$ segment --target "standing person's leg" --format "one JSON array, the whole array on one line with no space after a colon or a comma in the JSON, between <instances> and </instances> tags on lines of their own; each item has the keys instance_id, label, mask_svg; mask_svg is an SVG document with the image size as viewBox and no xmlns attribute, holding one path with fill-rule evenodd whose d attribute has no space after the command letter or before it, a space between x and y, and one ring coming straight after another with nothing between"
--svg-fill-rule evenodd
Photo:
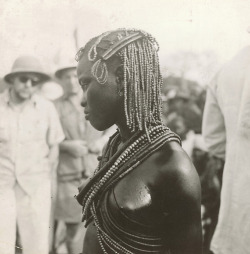
<instances>
[{"instance_id":1,"label":"standing person's leg","mask_svg":"<svg viewBox=\"0 0 250 254\"><path fill-rule=\"evenodd\" d=\"M16 254L21 253L22 253L22 246L19 232L18 225L16 225Z\"/></svg>"},{"instance_id":2,"label":"standing person's leg","mask_svg":"<svg viewBox=\"0 0 250 254\"><path fill-rule=\"evenodd\" d=\"M35 192L29 195L23 191L23 189L18 185L16 189L17 197L17 208L18 212L17 217L21 240L23 248L23 254L33 254L37 253L42 254L49 254L49 227L51 207L51 180L44 180L37 188Z\"/></svg>"},{"instance_id":3,"label":"standing person's leg","mask_svg":"<svg viewBox=\"0 0 250 254\"><path fill-rule=\"evenodd\" d=\"M13 186L0 186L0 253L3 254L14 254L15 252L16 227L16 204L14 188Z\"/></svg>"},{"instance_id":4,"label":"standing person's leg","mask_svg":"<svg viewBox=\"0 0 250 254\"><path fill-rule=\"evenodd\" d=\"M57 187L57 176L56 171L53 171L52 173L51 190L51 208L50 223L50 227L49 244L49 248L50 252L54 253L55 251L55 236L57 224L57 222L55 219L55 209L56 205Z\"/></svg>"},{"instance_id":5,"label":"standing person's leg","mask_svg":"<svg viewBox=\"0 0 250 254\"><path fill-rule=\"evenodd\" d=\"M78 187L80 184L80 180L74 180L70 181L64 182L59 182L58 185L57 201L55 214L57 219L65 223L66 227L66 237L65 241L67 248L69 254L81 253L82 249L82 244L86 229L84 227L83 223L81 223L82 215L82 207L78 203L74 197L78 192Z\"/></svg>"}]
</instances>

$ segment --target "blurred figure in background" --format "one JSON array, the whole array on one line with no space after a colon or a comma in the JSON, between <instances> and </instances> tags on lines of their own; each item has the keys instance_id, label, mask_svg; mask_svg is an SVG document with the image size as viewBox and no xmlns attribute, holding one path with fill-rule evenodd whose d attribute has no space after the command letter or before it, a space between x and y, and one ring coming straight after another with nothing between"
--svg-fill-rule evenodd
<instances>
[{"instance_id":1,"label":"blurred figure in background","mask_svg":"<svg viewBox=\"0 0 250 254\"><path fill-rule=\"evenodd\" d=\"M41 88L38 92L47 99L51 101L54 101L62 96L64 92L62 86L55 81L54 79L43 84Z\"/></svg>"},{"instance_id":2,"label":"blurred figure in background","mask_svg":"<svg viewBox=\"0 0 250 254\"><path fill-rule=\"evenodd\" d=\"M82 180L86 179L84 164L84 157L87 153L88 148L85 139L85 125L83 119L83 113L80 105L82 97L76 74L76 68L73 64L59 68L55 73L63 89L64 95L54 102L58 112L65 136L64 140L60 145L60 151L57 178L58 182L57 187L57 197L55 207L55 220L64 222L66 226L66 246L69 254L78 253L81 251L82 240L81 233L81 210L74 197Z\"/></svg>"},{"instance_id":3,"label":"blurred figure in background","mask_svg":"<svg viewBox=\"0 0 250 254\"><path fill-rule=\"evenodd\" d=\"M0 78L0 93L4 92L4 91L7 87L7 85L5 81L3 80L5 79Z\"/></svg>"},{"instance_id":4,"label":"blurred figure in background","mask_svg":"<svg viewBox=\"0 0 250 254\"><path fill-rule=\"evenodd\" d=\"M173 112L169 114L166 120L167 124L168 127L173 131L179 135L182 141L182 146L185 151L189 156L191 159L193 153L195 138L195 134L193 130L189 128L188 127L185 118L176 112Z\"/></svg>"},{"instance_id":5,"label":"blurred figure in background","mask_svg":"<svg viewBox=\"0 0 250 254\"><path fill-rule=\"evenodd\" d=\"M250 254L249 244L250 226L250 175L249 171L250 159L249 153L250 147L250 47L246 47L237 54L215 77L213 81L208 88L203 121L203 133L208 149L212 155L226 161L223 175L221 197L221 203L218 222L212 242L211 247L214 254Z\"/></svg>"},{"instance_id":6,"label":"blurred figure in background","mask_svg":"<svg viewBox=\"0 0 250 254\"><path fill-rule=\"evenodd\" d=\"M168 117L172 112L176 113L180 116L185 120L185 124L188 129L193 131L195 133L201 133L202 112L201 110L188 91L188 86L185 90L181 88L177 90L177 91L173 89L169 91L166 97L166 102L163 104L167 103L166 109L165 113L163 110L165 117Z\"/></svg>"},{"instance_id":7,"label":"blurred figure in background","mask_svg":"<svg viewBox=\"0 0 250 254\"><path fill-rule=\"evenodd\" d=\"M16 222L18 226L24 254L48 254L49 250L49 224L51 204L51 186L52 170L55 170L58 160L58 145L64 138L59 119L53 104L34 93L38 90L40 84L46 81L50 78L43 70L39 61L35 58L31 56L23 56L16 59L13 65L11 72L4 77L5 81L9 83L9 88L1 95L0 102L0 214L0 254L13 254L15 250Z\"/></svg>"},{"instance_id":8,"label":"blurred figure in background","mask_svg":"<svg viewBox=\"0 0 250 254\"><path fill-rule=\"evenodd\" d=\"M69 254L78 254L82 248L82 243L85 231L81 222L82 218L81 208L74 197L78 192L79 185L84 183L97 167L97 157L101 152L104 145L108 140L108 137L115 131L109 130L102 132L97 131L84 119L83 108L81 107L81 103L83 96L76 74L76 66L73 64L68 64L67 66L63 66L55 72L55 75L62 87L64 92L62 97L55 101L55 104L58 111L65 136L65 140L60 145L60 152L58 170L57 200L55 206L55 220L64 222L66 226L66 246Z\"/></svg>"},{"instance_id":9,"label":"blurred figure in background","mask_svg":"<svg viewBox=\"0 0 250 254\"><path fill-rule=\"evenodd\" d=\"M182 107L175 109L174 107L170 108L172 112L165 119L167 126L181 137L182 141L182 146L183 148L192 160L199 175L202 189L202 215L203 237L203 253L208 254L211 239L217 222L219 207L220 201L219 203L221 181L220 172L222 172L223 164L221 160L210 155L207 150L203 137L199 133L195 133L195 130L190 128L192 127L201 125L200 119L200 115L193 111L193 107L190 108L188 102L189 98L185 98L186 102L184 110L184 104ZM191 120L195 122L191 127L189 123ZM171 105L174 105L173 99L170 100ZM185 99L177 99L182 101Z\"/></svg>"},{"instance_id":10,"label":"blurred figure in background","mask_svg":"<svg viewBox=\"0 0 250 254\"><path fill-rule=\"evenodd\" d=\"M196 138L192 155L192 159L195 166L199 175L201 183L202 195L202 216L203 238L203 254L208 254L209 252L211 240L217 223L220 203L221 178L221 174L223 170L224 162L220 159L213 156L207 151L204 145L204 140L201 136L198 138Z\"/></svg>"}]
</instances>

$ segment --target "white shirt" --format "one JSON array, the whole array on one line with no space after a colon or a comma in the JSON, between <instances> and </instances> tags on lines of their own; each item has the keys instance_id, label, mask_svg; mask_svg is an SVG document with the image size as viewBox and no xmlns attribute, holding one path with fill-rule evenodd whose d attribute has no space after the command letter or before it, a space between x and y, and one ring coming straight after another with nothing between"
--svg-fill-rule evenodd
<instances>
[{"instance_id":1,"label":"white shirt","mask_svg":"<svg viewBox=\"0 0 250 254\"><path fill-rule=\"evenodd\" d=\"M211 245L211 248L215 254L250 254L250 153L250 46L241 51L220 71L211 84L208 89L203 122L203 134L209 151L220 158L225 158L225 166L224 170L221 197L221 204L218 223Z\"/></svg>"},{"instance_id":2,"label":"white shirt","mask_svg":"<svg viewBox=\"0 0 250 254\"><path fill-rule=\"evenodd\" d=\"M43 179L47 179L51 177L50 166L49 167L48 156L50 147L59 143L64 139L64 135L60 123L58 116L53 104L39 96L35 95L27 102L21 112L17 111L10 101L8 89L2 94L0 96L0 187L14 185L16 180L27 193L32 193Z\"/></svg>"}]
</instances>

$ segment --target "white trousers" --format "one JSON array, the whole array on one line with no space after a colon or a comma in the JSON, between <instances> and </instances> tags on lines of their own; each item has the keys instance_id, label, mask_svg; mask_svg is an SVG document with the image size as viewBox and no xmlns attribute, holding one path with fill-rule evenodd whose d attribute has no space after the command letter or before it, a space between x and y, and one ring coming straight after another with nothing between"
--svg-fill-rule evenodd
<instances>
[{"instance_id":1,"label":"white trousers","mask_svg":"<svg viewBox=\"0 0 250 254\"><path fill-rule=\"evenodd\" d=\"M49 224L51 204L51 180L43 180L39 185L34 193L28 195L16 182L15 186L0 186L0 254L15 254L16 229L16 225L18 225L19 232L21 240L23 254L49 254Z\"/></svg>"}]
</instances>

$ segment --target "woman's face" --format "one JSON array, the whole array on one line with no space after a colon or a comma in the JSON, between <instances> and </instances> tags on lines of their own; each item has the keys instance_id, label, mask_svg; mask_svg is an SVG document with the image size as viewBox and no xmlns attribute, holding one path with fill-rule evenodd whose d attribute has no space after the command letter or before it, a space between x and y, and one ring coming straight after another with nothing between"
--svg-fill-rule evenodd
<instances>
[{"instance_id":1,"label":"woman's face","mask_svg":"<svg viewBox=\"0 0 250 254\"><path fill-rule=\"evenodd\" d=\"M121 116L122 112L123 97L119 96L118 93L117 79L115 73L115 65L108 66L108 78L106 84L99 84L95 77L91 73L91 69L94 62L90 62L86 53L84 53L79 62L77 68L77 73L79 82L81 87L83 91L83 100L82 105L85 109L85 118L90 121L91 125L98 130L102 131L110 127L118 122Z\"/></svg>"}]
</instances>

